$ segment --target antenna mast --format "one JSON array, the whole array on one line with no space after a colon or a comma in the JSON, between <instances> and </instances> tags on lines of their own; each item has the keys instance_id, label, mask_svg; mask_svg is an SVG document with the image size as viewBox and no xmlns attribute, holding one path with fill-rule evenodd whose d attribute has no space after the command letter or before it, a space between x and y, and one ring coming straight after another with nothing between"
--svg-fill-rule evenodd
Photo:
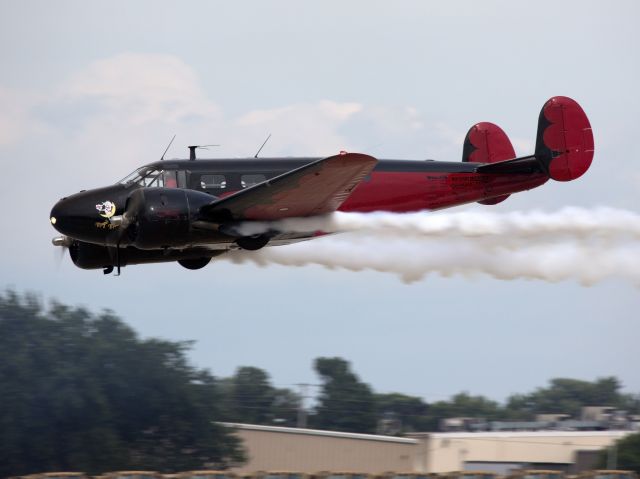
<instances>
[{"instance_id":1,"label":"antenna mast","mask_svg":"<svg viewBox=\"0 0 640 479\"><path fill-rule=\"evenodd\" d=\"M263 143L254 156L254 158L258 158L258 156L261 151L268 141L270 139L271 135L270 133Z\"/></svg>"},{"instance_id":2,"label":"antenna mast","mask_svg":"<svg viewBox=\"0 0 640 479\"><path fill-rule=\"evenodd\" d=\"M174 134L171 140L166 148L163 153L161 157L160 161L163 161L166 154L168 150L172 144L176 136L176 134Z\"/></svg>"},{"instance_id":3,"label":"antenna mast","mask_svg":"<svg viewBox=\"0 0 640 479\"><path fill-rule=\"evenodd\" d=\"M216 147L221 146L218 144L212 144L208 145L192 145L188 146L189 152L190 150L190 155L189 160L191 161L195 161L196 159L196 149L208 149L208 147Z\"/></svg>"}]
</instances>

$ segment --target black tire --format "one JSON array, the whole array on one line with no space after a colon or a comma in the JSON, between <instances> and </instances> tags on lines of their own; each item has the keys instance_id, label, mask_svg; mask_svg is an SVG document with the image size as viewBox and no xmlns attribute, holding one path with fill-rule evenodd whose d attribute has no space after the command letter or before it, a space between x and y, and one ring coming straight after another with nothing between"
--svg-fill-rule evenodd
<instances>
[{"instance_id":1,"label":"black tire","mask_svg":"<svg viewBox=\"0 0 640 479\"><path fill-rule=\"evenodd\" d=\"M206 266L210 262L211 258L207 257L201 257L203 258L185 259L178 260L178 263L185 268L191 270L197 270L202 268Z\"/></svg>"},{"instance_id":2,"label":"black tire","mask_svg":"<svg viewBox=\"0 0 640 479\"><path fill-rule=\"evenodd\" d=\"M246 237L242 237L236 240L236 242L242 249L247 250L253 251L258 250L266 246L270 239L269 235L261 234Z\"/></svg>"}]
</instances>

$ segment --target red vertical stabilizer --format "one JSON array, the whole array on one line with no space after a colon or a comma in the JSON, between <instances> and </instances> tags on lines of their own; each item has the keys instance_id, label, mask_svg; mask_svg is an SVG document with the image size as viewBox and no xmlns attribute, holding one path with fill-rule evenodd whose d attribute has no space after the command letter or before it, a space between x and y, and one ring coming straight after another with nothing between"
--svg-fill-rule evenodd
<instances>
[{"instance_id":1,"label":"red vertical stabilizer","mask_svg":"<svg viewBox=\"0 0 640 479\"><path fill-rule=\"evenodd\" d=\"M594 153L594 139L590 123L585 113L579 104L571 98L561 96L557 96L550 99L544 104L539 117L535 156L546 166L549 176L553 179L559 181L570 181L580 177L587 171L593 159Z\"/></svg>"},{"instance_id":2,"label":"red vertical stabilizer","mask_svg":"<svg viewBox=\"0 0 640 479\"><path fill-rule=\"evenodd\" d=\"M489 122L481 122L472 126L466 135L463 148L463 162L491 163L498 162L515 158L515 152L511 143L505 132L498 126ZM496 197L487 199L477 202L484 205L494 205L507 199L509 195L503 195Z\"/></svg>"}]
</instances>

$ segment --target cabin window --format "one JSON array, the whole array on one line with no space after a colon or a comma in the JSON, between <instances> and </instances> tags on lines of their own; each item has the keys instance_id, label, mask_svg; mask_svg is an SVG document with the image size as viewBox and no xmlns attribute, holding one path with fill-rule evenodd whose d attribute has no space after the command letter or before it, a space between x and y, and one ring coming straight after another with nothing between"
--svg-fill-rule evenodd
<instances>
[{"instance_id":1,"label":"cabin window","mask_svg":"<svg viewBox=\"0 0 640 479\"><path fill-rule=\"evenodd\" d=\"M158 186L159 178L161 171L157 170L147 167L141 167L120 181L120 183L125 185L136 184L140 186Z\"/></svg>"},{"instance_id":2,"label":"cabin window","mask_svg":"<svg viewBox=\"0 0 640 479\"><path fill-rule=\"evenodd\" d=\"M164 183L164 187L167 188L177 188L178 186L176 171L165 171L162 176L162 179Z\"/></svg>"},{"instance_id":3,"label":"cabin window","mask_svg":"<svg viewBox=\"0 0 640 479\"><path fill-rule=\"evenodd\" d=\"M138 182L141 186L150 187L154 187L163 186L163 176L160 170L152 170Z\"/></svg>"},{"instance_id":4,"label":"cabin window","mask_svg":"<svg viewBox=\"0 0 640 479\"><path fill-rule=\"evenodd\" d=\"M187 188L186 170L163 170L150 167L141 167L119 182L127 186L133 184L144 187Z\"/></svg>"},{"instance_id":5,"label":"cabin window","mask_svg":"<svg viewBox=\"0 0 640 479\"><path fill-rule=\"evenodd\" d=\"M202 175L200 179L200 187L203 189L225 189L227 186L227 181L225 175L215 174L210 174L206 175Z\"/></svg>"},{"instance_id":6,"label":"cabin window","mask_svg":"<svg viewBox=\"0 0 640 479\"><path fill-rule=\"evenodd\" d=\"M178 170L177 173L177 178L178 188L187 188L186 173L184 170Z\"/></svg>"},{"instance_id":7,"label":"cabin window","mask_svg":"<svg viewBox=\"0 0 640 479\"><path fill-rule=\"evenodd\" d=\"M263 174L242 174L241 177L241 188L247 188L253 186L262 182L266 181L266 176Z\"/></svg>"}]
</instances>

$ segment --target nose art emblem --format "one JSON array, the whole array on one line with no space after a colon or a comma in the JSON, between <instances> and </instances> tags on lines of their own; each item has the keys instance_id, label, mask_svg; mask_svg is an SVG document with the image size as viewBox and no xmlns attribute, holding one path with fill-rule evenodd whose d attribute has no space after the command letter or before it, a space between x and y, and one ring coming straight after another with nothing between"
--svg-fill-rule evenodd
<instances>
[{"instance_id":1,"label":"nose art emblem","mask_svg":"<svg viewBox=\"0 0 640 479\"><path fill-rule=\"evenodd\" d=\"M100 216L106 218L110 218L114 215L116 211L116 207L114 203L110 201L106 201L98 204L96 206L97 211L100 212Z\"/></svg>"}]
</instances>

